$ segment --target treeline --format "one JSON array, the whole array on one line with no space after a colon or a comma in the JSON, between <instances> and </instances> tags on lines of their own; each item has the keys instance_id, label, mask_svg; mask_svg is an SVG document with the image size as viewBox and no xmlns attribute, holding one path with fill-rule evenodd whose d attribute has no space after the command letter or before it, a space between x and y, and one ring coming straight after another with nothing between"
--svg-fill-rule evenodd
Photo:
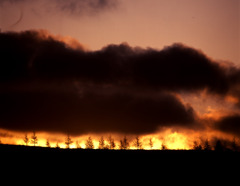
<instances>
[{"instance_id":1,"label":"treeline","mask_svg":"<svg viewBox=\"0 0 240 186\"><path fill-rule=\"evenodd\" d=\"M203 140L200 142L194 141L193 144L193 150L202 151L200 150L208 151L212 150L217 151L240 151L240 146L235 137L231 140L232 141L226 140L215 139L211 140L211 142L207 139L203 141Z\"/></svg>"},{"instance_id":2,"label":"treeline","mask_svg":"<svg viewBox=\"0 0 240 186\"><path fill-rule=\"evenodd\" d=\"M125 136L119 141L119 145L117 145L113 137L111 135L105 140L103 136L102 135L99 141L98 140L98 145L96 148L94 145L93 140L90 135L86 140L85 143L85 149L97 149L95 148L102 149L108 149L112 150L115 149L126 150L133 146L136 149L144 149L143 146L143 144L139 137L140 136L137 136L132 144L130 144L129 139ZM27 146L30 144L34 145L35 147L38 143L38 137L37 137L35 132L33 132L33 134L30 139L27 134L25 136L23 140L26 146ZM71 145L74 144L74 142L70 136L71 135L67 135L67 136L65 139L65 146L66 148L70 148ZM45 146L50 147L60 148L58 141L55 145L52 146L49 141L47 138ZM153 149L153 143L152 138L149 138L149 149ZM80 145L78 140L75 141L75 147L80 149L82 148ZM162 150L166 150L167 148L165 144L163 143L161 147Z\"/></svg>"},{"instance_id":3,"label":"treeline","mask_svg":"<svg viewBox=\"0 0 240 186\"><path fill-rule=\"evenodd\" d=\"M118 142L118 146L117 144L112 136L111 135L105 139L102 135L97 146L94 145L93 140L90 135L85 141L85 148L83 149L108 149L112 150L115 149L126 150L131 148L129 147L133 147L138 150L143 150L143 143L137 135L134 140L130 143L129 139L125 136ZM234 137L231 141L227 140L213 139L211 141L207 139L206 140L194 141L193 142L192 146L192 150L201 151L212 151L210 150L219 151L240 151L240 147L239 140L238 140ZM35 132L33 132L32 136L29 138L27 134L24 136L23 140L25 145L27 146L31 143L34 147L38 145L38 138ZM65 139L65 147L69 149L75 142L75 148L82 149L80 145L78 139L74 142L70 136L69 134ZM145 148L148 149L157 149L155 148L154 148L154 144L152 138L149 138L147 146L145 143ZM50 142L47 138L46 141L45 146L51 148L49 147L56 148L60 148L59 144L57 141L54 145L50 143ZM164 139L159 150L167 150L168 148L164 141ZM1 144L1 139L0 142Z\"/></svg>"},{"instance_id":4,"label":"treeline","mask_svg":"<svg viewBox=\"0 0 240 186\"><path fill-rule=\"evenodd\" d=\"M110 135L107 139L106 141L102 135L96 148L94 145L93 140L90 135L85 142L85 149L96 149L94 148L103 149L118 149L125 150L130 149L130 144L129 140L125 135L124 138L119 141L119 145L117 146L115 141L113 137ZM35 132L33 132L33 134L30 139L27 134L25 136L23 140L26 146L27 146L30 144L34 145L35 147L38 143L38 138ZM67 135L67 136L65 139L65 146L66 148L70 148L71 145L74 144L74 142L70 136L71 135ZM133 145L137 148L135 149L143 149L142 143L139 138L138 136L137 136ZM48 139L47 138L45 146L50 147L60 148L58 141L53 147L50 143ZM82 148L80 145L78 140L75 141L75 146L80 149ZM150 143L150 147L153 148L153 143L151 138L149 142Z\"/></svg>"}]
</instances>

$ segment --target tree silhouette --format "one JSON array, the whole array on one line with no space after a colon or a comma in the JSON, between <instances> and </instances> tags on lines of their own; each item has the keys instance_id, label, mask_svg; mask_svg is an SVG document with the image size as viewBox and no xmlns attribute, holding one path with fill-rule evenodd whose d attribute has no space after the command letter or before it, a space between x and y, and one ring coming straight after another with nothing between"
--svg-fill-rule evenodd
<instances>
[{"instance_id":1,"label":"tree silhouette","mask_svg":"<svg viewBox=\"0 0 240 186\"><path fill-rule=\"evenodd\" d=\"M79 145L78 139L76 142L76 148L79 149L82 147Z\"/></svg>"},{"instance_id":2,"label":"tree silhouette","mask_svg":"<svg viewBox=\"0 0 240 186\"><path fill-rule=\"evenodd\" d=\"M56 144L56 148L60 148L58 142Z\"/></svg>"},{"instance_id":3,"label":"tree silhouette","mask_svg":"<svg viewBox=\"0 0 240 186\"><path fill-rule=\"evenodd\" d=\"M210 147L209 140L207 138L204 143L204 145L203 149L206 151L212 150L211 149L211 145Z\"/></svg>"},{"instance_id":4,"label":"tree silhouette","mask_svg":"<svg viewBox=\"0 0 240 186\"><path fill-rule=\"evenodd\" d=\"M153 142L151 137L149 140L149 145L152 150L153 147Z\"/></svg>"},{"instance_id":5,"label":"tree silhouette","mask_svg":"<svg viewBox=\"0 0 240 186\"><path fill-rule=\"evenodd\" d=\"M26 145L27 146L28 146L29 140L28 136L26 135L28 134L25 134L24 141Z\"/></svg>"},{"instance_id":6,"label":"tree silhouette","mask_svg":"<svg viewBox=\"0 0 240 186\"><path fill-rule=\"evenodd\" d=\"M85 145L86 147L86 149L94 149L94 145L91 137L88 137L88 138Z\"/></svg>"},{"instance_id":7,"label":"tree silhouette","mask_svg":"<svg viewBox=\"0 0 240 186\"><path fill-rule=\"evenodd\" d=\"M134 143L134 147L135 145L136 149L140 150L138 149L142 149L142 143L139 138L139 136L136 136Z\"/></svg>"},{"instance_id":8,"label":"tree silhouette","mask_svg":"<svg viewBox=\"0 0 240 186\"><path fill-rule=\"evenodd\" d=\"M234 151L238 151L238 145L237 145L235 137L234 137L231 143L231 149Z\"/></svg>"},{"instance_id":9,"label":"tree silhouette","mask_svg":"<svg viewBox=\"0 0 240 186\"><path fill-rule=\"evenodd\" d=\"M167 147L164 140L163 141L161 146L161 150L167 150Z\"/></svg>"},{"instance_id":10,"label":"tree silhouette","mask_svg":"<svg viewBox=\"0 0 240 186\"><path fill-rule=\"evenodd\" d=\"M71 144L74 142L71 140L69 133L65 141L66 146L69 150Z\"/></svg>"},{"instance_id":11,"label":"tree silhouette","mask_svg":"<svg viewBox=\"0 0 240 186\"><path fill-rule=\"evenodd\" d=\"M31 142L34 146L38 143L38 139L36 135L35 131L33 131L33 135L31 141Z\"/></svg>"},{"instance_id":12,"label":"tree silhouette","mask_svg":"<svg viewBox=\"0 0 240 186\"><path fill-rule=\"evenodd\" d=\"M222 140L217 140L215 146L214 145L214 150L219 152L224 150L224 147L221 141Z\"/></svg>"},{"instance_id":13,"label":"tree silhouette","mask_svg":"<svg viewBox=\"0 0 240 186\"><path fill-rule=\"evenodd\" d=\"M105 147L105 142L103 137L102 135L99 141L99 147L97 148L101 149L104 149Z\"/></svg>"},{"instance_id":14,"label":"tree silhouette","mask_svg":"<svg viewBox=\"0 0 240 186\"><path fill-rule=\"evenodd\" d=\"M113 138L112 139L111 134L108 139L109 147L110 150L115 148L116 146L116 145Z\"/></svg>"},{"instance_id":15,"label":"tree silhouette","mask_svg":"<svg viewBox=\"0 0 240 186\"><path fill-rule=\"evenodd\" d=\"M50 148L51 146L49 140L47 138L46 142L46 146Z\"/></svg>"},{"instance_id":16,"label":"tree silhouette","mask_svg":"<svg viewBox=\"0 0 240 186\"><path fill-rule=\"evenodd\" d=\"M130 146L128 140L126 136L124 136L123 140L120 140L120 148L121 150L125 150L129 149Z\"/></svg>"},{"instance_id":17,"label":"tree silhouette","mask_svg":"<svg viewBox=\"0 0 240 186\"><path fill-rule=\"evenodd\" d=\"M193 150L199 150L197 151L202 150L202 145L200 143L199 145L197 141L194 141Z\"/></svg>"}]
</instances>

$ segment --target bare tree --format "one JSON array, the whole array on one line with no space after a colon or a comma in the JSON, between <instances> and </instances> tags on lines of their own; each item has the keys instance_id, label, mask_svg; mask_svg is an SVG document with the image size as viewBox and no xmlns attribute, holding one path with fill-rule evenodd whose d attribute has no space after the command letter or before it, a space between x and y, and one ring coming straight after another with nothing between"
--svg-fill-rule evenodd
<instances>
[{"instance_id":1,"label":"bare tree","mask_svg":"<svg viewBox=\"0 0 240 186\"><path fill-rule=\"evenodd\" d=\"M142 149L142 143L139 138L139 136L136 136L134 143L134 145L138 150L141 149Z\"/></svg>"},{"instance_id":2,"label":"bare tree","mask_svg":"<svg viewBox=\"0 0 240 186\"><path fill-rule=\"evenodd\" d=\"M234 137L231 143L231 149L234 151L238 151L238 147L239 148L237 143L235 137Z\"/></svg>"},{"instance_id":3,"label":"bare tree","mask_svg":"<svg viewBox=\"0 0 240 186\"><path fill-rule=\"evenodd\" d=\"M193 148L193 150L202 150L202 145L200 143L199 145L197 141L194 141Z\"/></svg>"},{"instance_id":4,"label":"bare tree","mask_svg":"<svg viewBox=\"0 0 240 186\"><path fill-rule=\"evenodd\" d=\"M26 145L27 146L28 146L29 140L28 136L26 135L28 134L25 134L24 141Z\"/></svg>"},{"instance_id":5,"label":"bare tree","mask_svg":"<svg viewBox=\"0 0 240 186\"><path fill-rule=\"evenodd\" d=\"M113 138L112 139L111 134L108 139L109 145L109 149L113 149L117 146L116 145Z\"/></svg>"},{"instance_id":6,"label":"bare tree","mask_svg":"<svg viewBox=\"0 0 240 186\"><path fill-rule=\"evenodd\" d=\"M56 144L56 148L60 148L58 142Z\"/></svg>"},{"instance_id":7,"label":"bare tree","mask_svg":"<svg viewBox=\"0 0 240 186\"><path fill-rule=\"evenodd\" d=\"M97 148L101 149L104 149L105 147L105 142L103 137L102 135L99 141L99 147Z\"/></svg>"},{"instance_id":8,"label":"bare tree","mask_svg":"<svg viewBox=\"0 0 240 186\"><path fill-rule=\"evenodd\" d=\"M69 149L71 144L74 142L72 141L70 135L68 134L66 139L65 142L67 148Z\"/></svg>"},{"instance_id":9,"label":"bare tree","mask_svg":"<svg viewBox=\"0 0 240 186\"><path fill-rule=\"evenodd\" d=\"M49 140L47 138L46 142L46 146L50 148L51 146Z\"/></svg>"},{"instance_id":10,"label":"bare tree","mask_svg":"<svg viewBox=\"0 0 240 186\"><path fill-rule=\"evenodd\" d=\"M211 150L211 145L210 147L209 140L207 138L204 143L204 148L203 149L207 151Z\"/></svg>"},{"instance_id":11,"label":"bare tree","mask_svg":"<svg viewBox=\"0 0 240 186\"><path fill-rule=\"evenodd\" d=\"M121 150L125 150L129 149L130 146L128 140L126 136L124 136L123 140L120 140L120 148Z\"/></svg>"},{"instance_id":12,"label":"bare tree","mask_svg":"<svg viewBox=\"0 0 240 186\"><path fill-rule=\"evenodd\" d=\"M167 147L164 140L163 141L161 146L161 150L167 150Z\"/></svg>"},{"instance_id":13,"label":"bare tree","mask_svg":"<svg viewBox=\"0 0 240 186\"><path fill-rule=\"evenodd\" d=\"M79 149L82 147L79 145L78 139L76 142L76 148Z\"/></svg>"},{"instance_id":14,"label":"bare tree","mask_svg":"<svg viewBox=\"0 0 240 186\"><path fill-rule=\"evenodd\" d=\"M149 145L152 150L153 147L153 142L151 137L149 140Z\"/></svg>"},{"instance_id":15,"label":"bare tree","mask_svg":"<svg viewBox=\"0 0 240 186\"><path fill-rule=\"evenodd\" d=\"M91 137L88 137L88 138L85 144L87 150L88 149L94 149L94 145Z\"/></svg>"},{"instance_id":16,"label":"bare tree","mask_svg":"<svg viewBox=\"0 0 240 186\"><path fill-rule=\"evenodd\" d=\"M31 143L35 146L37 143L38 145L38 139L36 135L35 131L33 131L33 135L31 141Z\"/></svg>"},{"instance_id":17,"label":"bare tree","mask_svg":"<svg viewBox=\"0 0 240 186\"><path fill-rule=\"evenodd\" d=\"M224 150L224 147L221 141L222 140L217 140L215 146L214 145L214 150L220 152Z\"/></svg>"}]
</instances>

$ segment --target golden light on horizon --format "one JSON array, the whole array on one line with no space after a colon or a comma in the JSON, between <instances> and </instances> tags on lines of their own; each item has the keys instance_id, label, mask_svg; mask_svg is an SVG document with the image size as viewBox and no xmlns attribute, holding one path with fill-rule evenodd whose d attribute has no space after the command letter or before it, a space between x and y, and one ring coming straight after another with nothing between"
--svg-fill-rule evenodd
<instances>
[{"instance_id":1,"label":"golden light on horizon","mask_svg":"<svg viewBox=\"0 0 240 186\"><path fill-rule=\"evenodd\" d=\"M142 145L142 149L149 150L157 150L162 149L162 144L167 148L165 149L174 150L184 149L186 150L191 149L194 141L199 137L199 133L193 134L189 132L179 132L168 129L167 130L147 135L140 135L139 138ZM65 145L65 140L67 136L63 134L53 134L44 132L35 132L38 139L36 146L47 147L47 140L49 143L51 148L56 148L58 144L58 148L67 148L66 143ZM99 148L99 140L103 135L105 146L108 146L109 142L108 143L109 134L87 134L89 135L74 136L70 136L72 142L70 145L70 149L79 148L86 149L86 140L91 136L95 150ZM2 135L1 140L2 144L25 145L24 139L26 134L29 140L27 146L35 146L31 142L32 133L15 132L3 130L0 131L5 137ZM119 149L120 145L120 140L125 136L118 134L114 135L110 134L114 140L116 146L115 149ZM136 135L126 135L127 138L130 145L128 149L137 149L134 145L134 140L135 142ZM149 144L151 138L154 146L151 148Z\"/></svg>"},{"instance_id":2,"label":"golden light on horizon","mask_svg":"<svg viewBox=\"0 0 240 186\"><path fill-rule=\"evenodd\" d=\"M228 143L235 137L240 138L239 124L240 120L240 58L239 53L240 1L236 0L204 0L200 1L184 0L179 1L157 0L123 0L117 1L107 0L103 1L83 0L67 0L57 1L37 0L33 1L23 0L0 0L0 54L1 60L0 87L0 143L58 148L87 148L102 149L111 147L111 136L114 140L116 149L191 149L196 141L203 144L204 140L211 140L212 144L220 139ZM85 142L91 137L89 145ZM33 135L36 131L35 141ZM127 146L123 145L124 139Z\"/></svg>"}]
</instances>

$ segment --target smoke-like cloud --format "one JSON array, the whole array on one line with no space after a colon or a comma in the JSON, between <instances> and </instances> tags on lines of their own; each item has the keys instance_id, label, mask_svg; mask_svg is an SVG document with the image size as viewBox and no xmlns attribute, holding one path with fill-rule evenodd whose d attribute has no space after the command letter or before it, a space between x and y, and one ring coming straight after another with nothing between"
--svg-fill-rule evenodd
<instances>
[{"instance_id":1,"label":"smoke-like cloud","mask_svg":"<svg viewBox=\"0 0 240 186\"><path fill-rule=\"evenodd\" d=\"M178 127L196 129L201 128L198 117L191 105L185 105L177 95L178 91L193 92L206 90L210 94L222 96L230 95L237 97L237 88L239 84L239 69L230 64L224 64L215 62L199 51L181 44L176 44L161 50L133 48L126 44L116 45L109 45L98 51L86 51L79 42L77 48L63 42L62 38L54 36L44 31L28 31L17 33L0 33L0 42L1 59L0 68L0 79L1 85L0 90L0 128L15 130L35 130L63 132L68 132L72 134L81 134L91 132L115 132L137 134L151 133L164 127ZM219 122L218 129L227 131L225 122Z\"/></svg>"},{"instance_id":2,"label":"smoke-like cloud","mask_svg":"<svg viewBox=\"0 0 240 186\"><path fill-rule=\"evenodd\" d=\"M226 132L234 135L240 137L240 115L238 114L233 114L235 115L226 116L217 121L215 125L216 129L218 129L218 130Z\"/></svg>"},{"instance_id":3,"label":"smoke-like cloud","mask_svg":"<svg viewBox=\"0 0 240 186\"><path fill-rule=\"evenodd\" d=\"M55 0L55 6L56 10L58 10L64 13L66 13L72 15L93 14L97 14L102 11L112 9L116 7L118 1L114 0Z\"/></svg>"},{"instance_id":4,"label":"smoke-like cloud","mask_svg":"<svg viewBox=\"0 0 240 186\"><path fill-rule=\"evenodd\" d=\"M6 129L28 131L35 130L40 131L63 132L67 132L71 134L84 134L90 132L115 132L129 134L143 134L155 132L157 130L162 127L167 127L178 126L192 129L194 121L194 110L189 106L185 106L174 96L166 94L161 94L156 98L141 96L137 96L134 94L123 94L117 93L104 95L92 92L79 96L69 91L62 91L56 93L52 91L44 91L20 91L12 93L7 92L0 94L1 100L1 107L0 111L1 121L0 127Z\"/></svg>"},{"instance_id":5,"label":"smoke-like cloud","mask_svg":"<svg viewBox=\"0 0 240 186\"><path fill-rule=\"evenodd\" d=\"M132 48L126 44L116 45L110 45L99 51L89 52L85 52L83 47L79 43L79 50L75 50L68 46L60 40L53 37L49 34L42 32L30 31L19 33L1 33L1 42L2 58L7 62L2 64L0 77L0 81L13 79L28 78L33 78L29 75L41 78L78 78L79 81L88 81L92 83L110 84L140 88L159 90L180 91L194 91L207 89L211 93L224 94L237 87L240 80L239 76L240 70L233 66L225 66L211 60L201 52L181 44L175 44L160 51L150 49Z\"/></svg>"},{"instance_id":6,"label":"smoke-like cloud","mask_svg":"<svg viewBox=\"0 0 240 186\"><path fill-rule=\"evenodd\" d=\"M30 0L0 0L0 5L4 5L6 3L14 4L16 5L20 5L24 3L27 7L31 7L32 10L38 10L40 6L45 13L56 13L56 12L65 14L73 16L92 15L94 15L98 14L102 12L111 10L117 7L118 3L118 0L50 0L52 1L44 0L38 0L34 1Z\"/></svg>"}]
</instances>

